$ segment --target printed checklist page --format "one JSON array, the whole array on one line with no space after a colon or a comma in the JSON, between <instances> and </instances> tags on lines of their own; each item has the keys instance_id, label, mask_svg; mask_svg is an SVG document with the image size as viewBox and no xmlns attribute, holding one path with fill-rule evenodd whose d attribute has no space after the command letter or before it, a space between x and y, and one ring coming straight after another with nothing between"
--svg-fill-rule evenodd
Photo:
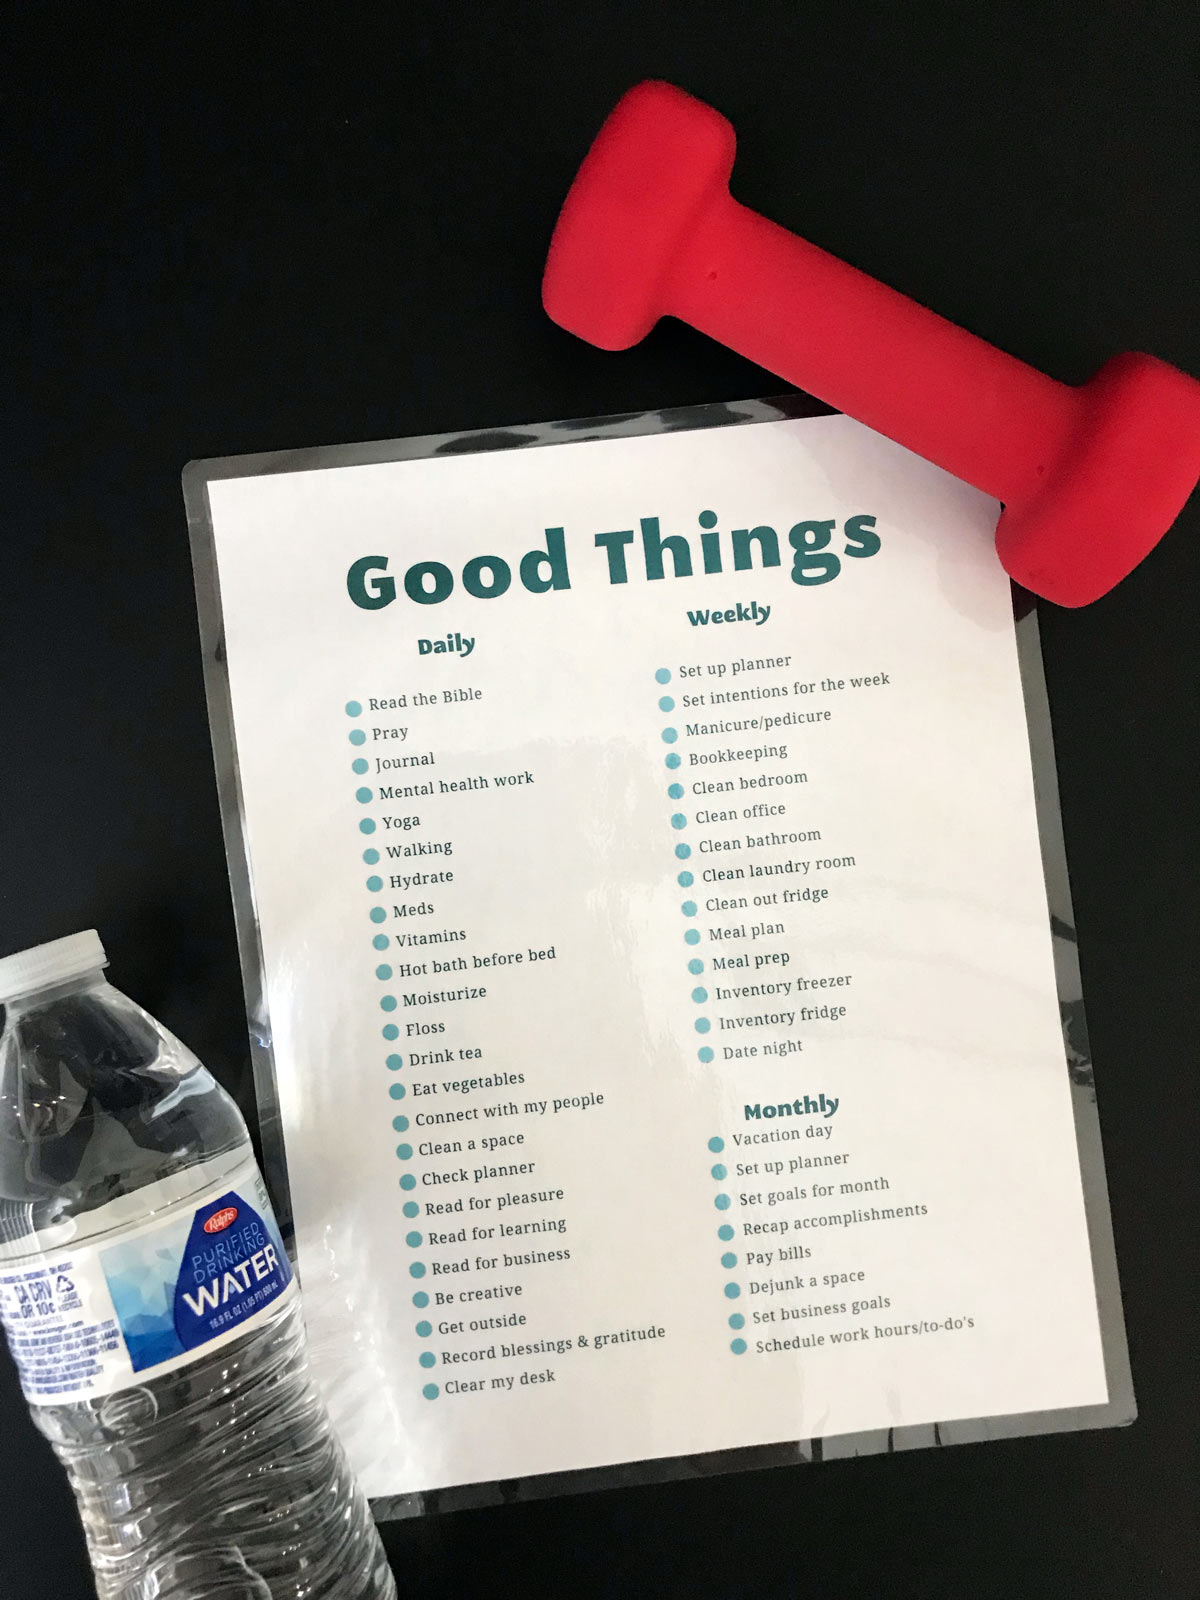
<instances>
[{"instance_id":1,"label":"printed checklist page","mask_svg":"<svg viewBox=\"0 0 1200 1600\"><path fill-rule=\"evenodd\" d=\"M316 1372L368 1493L380 1495L913 1424L1100 1404L1106 1385L1056 987L1009 587L991 545L997 504L845 418L831 417L223 479L209 485L242 799L306 1309Z\"/></svg>"}]
</instances>

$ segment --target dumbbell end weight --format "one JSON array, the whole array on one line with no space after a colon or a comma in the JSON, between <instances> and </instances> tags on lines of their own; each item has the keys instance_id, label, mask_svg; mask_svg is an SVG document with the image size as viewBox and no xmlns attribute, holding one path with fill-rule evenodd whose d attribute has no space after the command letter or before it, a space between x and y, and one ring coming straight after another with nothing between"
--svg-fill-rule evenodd
<instances>
[{"instance_id":1,"label":"dumbbell end weight","mask_svg":"<svg viewBox=\"0 0 1200 1600\"><path fill-rule=\"evenodd\" d=\"M1200 384L1151 356L1119 356L1079 390L1050 379L738 204L727 191L736 151L735 130L719 112L670 85L649 81L627 92L602 127L567 197L551 243L543 286L544 308L559 325L608 351L627 348L645 336L662 315L675 314L793 383L1005 502L996 547L1009 574L1025 587L1064 606L1086 605L1120 581L1170 527L1200 475Z\"/></svg>"},{"instance_id":2,"label":"dumbbell end weight","mask_svg":"<svg viewBox=\"0 0 1200 1600\"><path fill-rule=\"evenodd\" d=\"M1007 572L1020 585L1067 608L1086 605L1106 594L1143 560L1178 518L1200 478L1200 384L1180 370L1147 354L1129 353L1111 358L1089 382L1074 392L1080 401L1077 422L1060 448L1044 488L1006 503L996 531L997 552Z\"/></svg>"},{"instance_id":3,"label":"dumbbell end weight","mask_svg":"<svg viewBox=\"0 0 1200 1600\"><path fill-rule=\"evenodd\" d=\"M643 339L667 311L666 294L681 248L700 215L727 192L736 152L736 135L729 121L708 105L667 84L649 80L626 92L603 124L565 200L550 245L543 283L543 306L552 320L586 341L610 351L625 350Z\"/></svg>"}]
</instances>

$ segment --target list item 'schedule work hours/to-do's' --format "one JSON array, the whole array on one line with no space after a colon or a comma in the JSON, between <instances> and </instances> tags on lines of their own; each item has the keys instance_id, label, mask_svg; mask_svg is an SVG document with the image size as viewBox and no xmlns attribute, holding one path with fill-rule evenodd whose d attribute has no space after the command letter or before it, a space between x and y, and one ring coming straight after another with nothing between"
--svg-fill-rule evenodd
<instances>
[{"instance_id":1,"label":"list item 'schedule work hours/to-do's'","mask_svg":"<svg viewBox=\"0 0 1200 1600\"><path fill-rule=\"evenodd\" d=\"M1109 1395L1055 970L1010 589L992 548L996 503L841 417L238 474L233 463L205 481L240 811L262 989L314 1365L357 1468L376 1497L928 1423L1101 1406Z\"/></svg>"}]
</instances>

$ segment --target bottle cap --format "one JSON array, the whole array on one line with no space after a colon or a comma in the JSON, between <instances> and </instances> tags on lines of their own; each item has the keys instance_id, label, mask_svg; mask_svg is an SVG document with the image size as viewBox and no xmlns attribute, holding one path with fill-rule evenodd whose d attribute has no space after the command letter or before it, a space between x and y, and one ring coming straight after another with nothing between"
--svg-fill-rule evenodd
<instances>
[{"instance_id":1,"label":"bottle cap","mask_svg":"<svg viewBox=\"0 0 1200 1600\"><path fill-rule=\"evenodd\" d=\"M12 954L0 960L0 1003L5 1003L107 965L107 958L98 933L94 929L80 932Z\"/></svg>"}]
</instances>

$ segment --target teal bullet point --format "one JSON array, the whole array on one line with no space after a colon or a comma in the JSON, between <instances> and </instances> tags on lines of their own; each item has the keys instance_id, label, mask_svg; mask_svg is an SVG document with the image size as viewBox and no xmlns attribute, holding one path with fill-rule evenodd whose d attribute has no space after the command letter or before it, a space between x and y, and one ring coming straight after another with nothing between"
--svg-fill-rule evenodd
<instances>
[{"instance_id":1,"label":"teal bullet point","mask_svg":"<svg viewBox=\"0 0 1200 1600\"><path fill-rule=\"evenodd\" d=\"M367 760L363 758L356 758L352 763L352 771L359 775L367 773L369 769L369 764Z\"/></svg>"},{"instance_id":2,"label":"teal bullet point","mask_svg":"<svg viewBox=\"0 0 1200 1600\"><path fill-rule=\"evenodd\" d=\"M724 1140L718 1136L714 1136L708 1140L708 1148L711 1153L719 1153L723 1151L724 1147Z\"/></svg>"},{"instance_id":3,"label":"teal bullet point","mask_svg":"<svg viewBox=\"0 0 1200 1600\"><path fill-rule=\"evenodd\" d=\"M665 759L665 764L668 769L674 770L679 768L681 764L681 758L678 753L670 752Z\"/></svg>"},{"instance_id":4,"label":"teal bullet point","mask_svg":"<svg viewBox=\"0 0 1200 1600\"><path fill-rule=\"evenodd\" d=\"M369 847L363 852L362 857L365 864L372 865L378 863L380 856L379 851L373 847Z\"/></svg>"},{"instance_id":5,"label":"teal bullet point","mask_svg":"<svg viewBox=\"0 0 1200 1600\"><path fill-rule=\"evenodd\" d=\"M675 706L675 701L669 696L664 696L659 699L658 707L661 712L668 713L674 710Z\"/></svg>"},{"instance_id":6,"label":"teal bullet point","mask_svg":"<svg viewBox=\"0 0 1200 1600\"><path fill-rule=\"evenodd\" d=\"M377 875L371 875L365 882L366 888L372 893L376 893L380 891L384 885L381 877Z\"/></svg>"},{"instance_id":7,"label":"teal bullet point","mask_svg":"<svg viewBox=\"0 0 1200 1600\"><path fill-rule=\"evenodd\" d=\"M726 1298L731 1299L739 1298L741 1294L740 1286L735 1282L728 1282L724 1287L724 1294Z\"/></svg>"},{"instance_id":8,"label":"teal bullet point","mask_svg":"<svg viewBox=\"0 0 1200 1600\"><path fill-rule=\"evenodd\" d=\"M387 913L383 906L376 906L370 909L369 917L371 921L377 924L383 922L386 918Z\"/></svg>"},{"instance_id":9,"label":"teal bullet point","mask_svg":"<svg viewBox=\"0 0 1200 1600\"><path fill-rule=\"evenodd\" d=\"M737 1257L735 1253L731 1252L725 1252L721 1258L721 1265L727 1270L734 1268L737 1264Z\"/></svg>"},{"instance_id":10,"label":"teal bullet point","mask_svg":"<svg viewBox=\"0 0 1200 1600\"><path fill-rule=\"evenodd\" d=\"M378 951L383 951L388 949L389 945L389 941L386 935L378 934L373 937L372 942L374 948Z\"/></svg>"},{"instance_id":11,"label":"teal bullet point","mask_svg":"<svg viewBox=\"0 0 1200 1600\"><path fill-rule=\"evenodd\" d=\"M694 875L689 871L685 870L677 875L677 883L682 887L687 888L692 886L694 882Z\"/></svg>"},{"instance_id":12,"label":"teal bullet point","mask_svg":"<svg viewBox=\"0 0 1200 1600\"><path fill-rule=\"evenodd\" d=\"M427 1369L433 1367L436 1363L436 1357L434 1353L429 1351L420 1353L419 1360L420 1367Z\"/></svg>"},{"instance_id":13,"label":"teal bullet point","mask_svg":"<svg viewBox=\"0 0 1200 1600\"><path fill-rule=\"evenodd\" d=\"M372 819L368 817L360 820L358 826L361 833L368 835L373 834L376 830L376 822Z\"/></svg>"},{"instance_id":14,"label":"teal bullet point","mask_svg":"<svg viewBox=\"0 0 1200 1600\"><path fill-rule=\"evenodd\" d=\"M423 1278L426 1273L426 1268L424 1264L420 1262L414 1262L410 1264L409 1271L411 1277L418 1279Z\"/></svg>"},{"instance_id":15,"label":"teal bullet point","mask_svg":"<svg viewBox=\"0 0 1200 1600\"><path fill-rule=\"evenodd\" d=\"M389 1069L393 1071L400 1070L403 1066L403 1059L401 1055L397 1054L389 1054L386 1059L386 1064Z\"/></svg>"},{"instance_id":16,"label":"teal bullet point","mask_svg":"<svg viewBox=\"0 0 1200 1600\"><path fill-rule=\"evenodd\" d=\"M730 1351L736 1355L744 1354L747 1348L746 1341L739 1337L730 1342Z\"/></svg>"},{"instance_id":17,"label":"teal bullet point","mask_svg":"<svg viewBox=\"0 0 1200 1600\"><path fill-rule=\"evenodd\" d=\"M678 800L683 798L685 792L682 784L676 782L671 784L668 788L667 793L669 798L673 800Z\"/></svg>"},{"instance_id":18,"label":"teal bullet point","mask_svg":"<svg viewBox=\"0 0 1200 1600\"><path fill-rule=\"evenodd\" d=\"M410 1191L416 1187L416 1178L410 1174L404 1174L400 1180L400 1188L405 1191Z\"/></svg>"},{"instance_id":19,"label":"teal bullet point","mask_svg":"<svg viewBox=\"0 0 1200 1600\"><path fill-rule=\"evenodd\" d=\"M731 1202L730 1196L725 1193L720 1193L714 1197L714 1204L717 1209L723 1211L729 1209Z\"/></svg>"},{"instance_id":20,"label":"teal bullet point","mask_svg":"<svg viewBox=\"0 0 1200 1600\"><path fill-rule=\"evenodd\" d=\"M405 1097L407 1092L406 1087L403 1082L397 1082L389 1086L388 1092L390 1097L395 1100L399 1100Z\"/></svg>"},{"instance_id":21,"label":"teal bullet point","mask_svg":"<svg viewBox=\"0 0 1200 1600\"><path fill-rule=\"evenodd\" d=\"M403 1213L406 1218L413 1218L419 1215L420 1211L420 1207L418 1203L413 1201L407 1201L402 1208Z\"/></svg>"},{"instance_id":22,"label":"teal bullet point","mask_svg":"<svg viewBox=\"0 0 1200 1600\"><path fill-rule=\"evenodd\" d=\"M412 1298L413 1306L419 1309L423 1309L429 1305L429 1295L424 1290L415 1292Z\"/></svg>"},{"instance_id":23,"label":"teal bullet point","mask_svg":"<svg viewBox=\"0 0 1200 1600\"><path fill-rule=\"evenodd\" d=\"M349 700L345 706L345 712L350 717L357 717L361 715L362 707L360 703L354 700Z\"/></svg>"},{"instance_id":24,"label":"teal bullet point","mask_svg":"<svg viewBox=\"0 0 1200 1600\"><path fill-rule=\"evenodd\" d=\"M412 1155L412 1148L410 1144L404 1143L397 1146L396 1151L397 1158L404 1161L411 1159Z\"/></svg>"},{"instance_id":25,"label":"teal bullet point","mask_svg":"<svg viewBox=\"0 0 1200 1600\"><path fill-rule=\"evenodd\" d=\"M698 958L693 958L688 963L688 971L693 975L700 975L704 970L704 962Z\"/></svg>"},{"instance_id":26,"label":"teal bullet point","mask_svg":"<svg viewBox=\"0 0 1200 1600\"><path fill-rule=\"evenodd\" d=\"M389 1023L384 1025L381 1031L383 1038L388 1041L395 1041L399 1036L399 1029L397 1025L393 1023Z\"/></svg>"},{"instance_id":27,"label":"teal bullet point","mask_svg":"<svg viewBox=\"0 0 1200 1600\"><path fill-rule=\"evenodd\" d=\"M437 1399L440 1393L438 1385L431 1383L423 1385L422 1393L425 1399L432 1401Z\"/></svg>"},{"instance_id":28,"label":"teal bullet point","mask_svg":"<svg viewBox=\"0 0 1200 1600\"><path fill-rule=\"evenodd\" d=\"M700 942L700 934L698 930L694 929L690 929L685 932L684 938L686 944L694 946Z\"/></svg>"},{"instance_id":29,"label":"teal bullet point","mask_svg":"<svg viewBox=\"0 0 1200 1600\"><path fill-rule=\"evenodd\" d=\"M711 1175L714 1180L723 1181L727 1176L727 1169L722 1163L717 1163L712 1166L711 1171Z\"/></svg>"},{"instance_id":30,"label":"teal bullet point","mask_svg":"<svg viewBox=\"0 0 1200 1600\"><path fill-rule=\"evenodd\" d=\"M360 729L353 729L349 735L349 740L353 746L362 746L366 741L366 735L364 731Z\"/></svg>"},{"instance_id":31,"label":"teal bullet point","mask_svg":"<svg viewBox=\"0 0 1200 1600\"><path fill-rule=\"evenodd\" d=\"M691 993L691 998L694 1003L705 1003L708 998L708 991L702 987L695 987Z\"/></svg>"},{"instance_id":32,"label":"teal bullet point","mask_svg":"<svg viewBox=\"0 0 1200 1600\"><path fill-rule=\"evenodd\" d=\"M697 913L697 906L694 901L688 900L682 903L681 908L682 914L686 917L694 917Z\"/></svg>"},{"instance_id":33,"label":"teal bullet point","mask_svg":"<svg viewBox=\"0 0 1200 1600\"><path fill-rule=\"evenodd\" d=\"M359 803L368 803L373 797L373 792L370 788L363 786L356 790L356 798Z\"/></svg>"},{"instance_id":34,"label":"teal bullet point","mask_svg":"<svg viewBox=\"0 0 1200 1600\"><path fill-rule=\"evenodd\" d=\"M375 971L375 975L378 980L385 981L390 980L393 975L393 970L391 966L385 963L377 965Z\"/></svg>"},{"instance_id":35,"label":"teal bullet point","mask_svg":"<svg viewBox=\"0 0 1200 1600\"><path fill-rule=\"evenodd\" d=\"M743 1314L739 1313L732 1313L728 1319L728 1325L733 1329L737 1330L743 1328L745 1324L745 1319Z\"/></svg>"},{"instance_id":36,"label":"teal bullet point","mask_svg":"<svg viewBox=\"0 0 1200 1600\"><path fill-rule=\"evenodd\" d=\"M665 684L670 681L671 675L670 670L665 668L658 668L655 674L655 680L660 684Z\"/></svg>"},{"instance_id":37,"label":"teal bullet point","mask_svg":"<svg viewBox=\"0 0 1200 1600\"><path fill-rule=\"evenodd\" d=\"M677 730L672 727L667 727L662 730L662 741L670 744L675 743L678 737Z\"/></svg>"},{"instance_id":38,"label":"teal bullet point","mask_svg":"<svg viewBox=\"0 0 1200 1600\"><path fill-rule=\"evenodd\" d=\"M705 1034L709 1032L711 1028L711 1023L709 1019L701 1017L696 1019L694 1025L695 1029L698 1033Z\"/></svg>"},{"instance_id":39,"label":"teal bullet point","mask_svg":"<svg viewBox=\"0 0 1200 1600\"><path fill-rule=\"evenodd\" d=\"M395 996L391 995L386 995L380 998L380 1006L383 1011L390 1012L396 1010L398 1003Z\"/></svg>"},{"instance_id":40,"label":"teal bullet point","mask_svg":"<svg viewBox=\"0 0 1200 1600\"><path fill-rule=\"evenodd\" d=\"M684 843L680 843L675 846L674 854L677 858L683 860L688 859L692 853L690 845Z\"/></svg>"},{"instance_id":41,"label":"teal bullet point","mask_svg":"<svg viewBox=\"0 0 1200 1600\"><path fill-rule=\"evenodd\" d=\"M698 1058L701 1062L706 1064L711 1063L714 1058L714 1053L711 1047L705 1046L699 1049L697 1053Z\"/></svg>"},{"instance_id":42,"label":"teal bullet point","mask_svg":"<svg viewBox=\"0 0 1200 1600\"><path fill-rule=\"evenodd\" d=\"M407 1132L409 1125L409 1119L403 1115L399 1115L393 1119L393 1127L396 1132Z\"/></svg>"},{"instance_id":43,"label":"teal bullet point","mask_svg":"<svg viewBox=\"0 0 1200 1600\"><path fill-rule=\"evenodd\" d=\"M717 1229L718 1238L726 1243L734 1238L734 1230L732 1226L727 1223L722 1225Z\"/></svg>"},{"instance_id":44,"label":"teal bullet point","mask_svg":"<svg viewBox=\"0 0 1200 1600\"><path fill-rule=\"evenodd\" d=\"M411 1248L419 1248L423 1242L423 1236L420 1232L412 1231L406 1235L406 1245Z\"/></svg>"},{"instance_id":45,"label":"teal bullet point","mask_svg":"<svg viewBox=\"0 0 1200 1600\"><path fill-rule=\"evenodd\" d=\"M680 830L687 826L687 819L685 815L681 813L676 813L671 816L671 825L673 829Z\"/></svg>"},{"instance_id":46,"label":"teal bullet point","mask_svg":"<svg viewBox=\"0 0 1200 1600\"><path fill-rule=\"evenodd\" d=\"M415 1331L419 1337L424 1338L430 1337L432 1330L432 1325L427 1321L421 1321L416 1324Z\"/></svg>"}]
</instances>

